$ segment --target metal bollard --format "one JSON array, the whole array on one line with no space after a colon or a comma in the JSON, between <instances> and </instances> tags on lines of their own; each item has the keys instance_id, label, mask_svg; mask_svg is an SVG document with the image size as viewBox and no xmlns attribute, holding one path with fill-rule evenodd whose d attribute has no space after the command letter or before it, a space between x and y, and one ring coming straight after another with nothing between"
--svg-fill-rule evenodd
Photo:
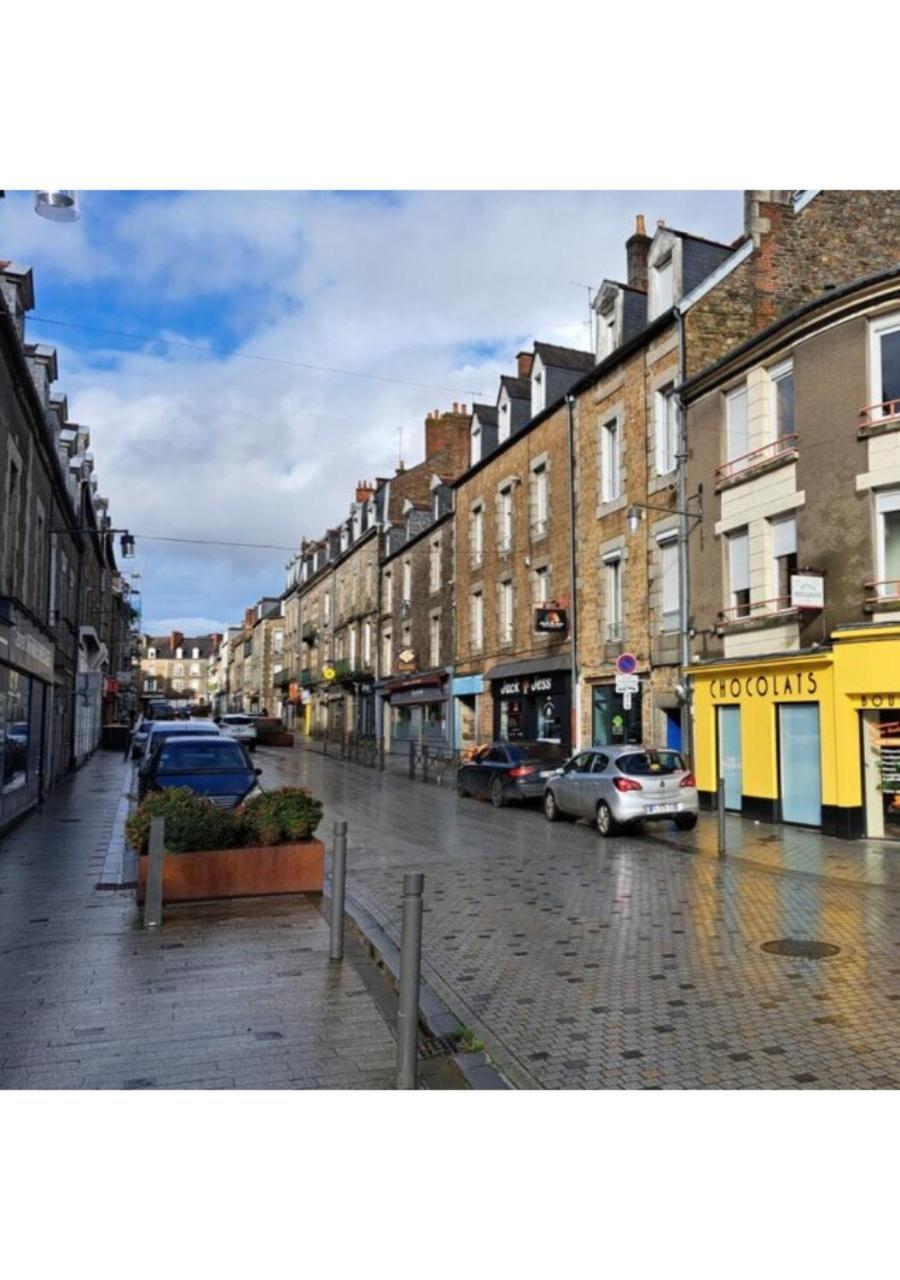
<instances>
[{"instance_id":1,"label":"metal bollard","mask_svg":"<svg viewBox=\"0 0 900 1280\"><path fill-rule=\"evenodd\" d=\"M148 855L147 878L145 890L144 916L143 921L144 927L159 927L162 922L163 877L165 846L165 819L161 816L151 817Z\"/></svg>"},{"instance_id":2,"label":"metal bollard","mask_svg":"<svg viewBox=\"0 0 900 1280\"><path fill-rule=\"evenodd\" d=\"M718 856L724 856L726 852L726 822L725 799L725 786L724 779L720 777L717 784L717 814L718 836Z\"/></svg>"},{"instance_id":3,"label":"metal bollard","mask_svg":"<svg viewBox=\"0 0 900 1280\"><path fill-rule=\"evenodd\" d=\"M384 739L382 738L379 742L378 746L379 754L379 767L382 772L385 768L385 754Z\"/></svg>"},{"instance_id":4,"label":"metal bollard","mask_svg":"<svg viewBox=\"0 0 900 1280\"><path fill-rule=\"evenodd\" d=\"M332 884L330 930L330 948L329 957L331 961L343 961L345 884L347 839L347 823L344 819L333 822Z\"/></svg>"},{"instance_id":5,"label":"metal bollard","mask_svg":"<svg viewBox=\"0 0 900 1280\"><path fill-rule=\"evenodd\" d=\"M327 733L323 735L323 753L326 757L328 754L328 738Z\"/></svg>"},{"instance_id":6,"label":"metal bollard","mask_svg":"<svg viewBox=\"0 0 900 1280\"><path fill-rule=\"evenodd\" d=\"M428 782L429 764L429 753L427 745L423 745L423 781Z\"/></svg>"},{"instance_id":7,"label":"metal bollard","mask_svg":"<svg viewBox=\"0 0 900 1280\"><path fill-rule=\"evenodd\" d=\"M410 779L415 779L415 745L413 741L410 741L409 746L409 775Z\"/></svg>"},{"instance_id":8,"label":"metal bollard","mask_svg":"<svg viewBox=\"0 0 900 1280\"><path fill-rule=\"evenodd\" d=\"M417 1051L420 978L424 873L406 873L403 882L400 977L397 1033L397 1060L396 1089L417 1089Z\"/></svg>"}]
</instances>

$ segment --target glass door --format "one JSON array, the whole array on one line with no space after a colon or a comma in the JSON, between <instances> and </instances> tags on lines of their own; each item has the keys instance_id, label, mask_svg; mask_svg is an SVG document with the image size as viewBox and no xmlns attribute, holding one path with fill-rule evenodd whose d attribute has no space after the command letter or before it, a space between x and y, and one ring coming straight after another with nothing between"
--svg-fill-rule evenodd
<instances>
[{"instance_id":1,"label":"glass door","mask_svg":"<svg viewBox=\"0 0 900 1280\"><path fill-rule=\"evenodd\" d=\"M740 706L721 706L719 710L719 739L720 765L725 786L725 807L729 810L740 812L742 808L742 755Z\"/></svg>"},{"instance_id":2,"label":"glass door","mask_svg":"<svg viewBox=\"0 0 900 1280\"><path fill-rule=\"evenodd\" d=\"M781 795L782 821L816 827L821 825L821 780L819 714L818 704L782 704L779 708Z\"/></svg>"}]
</instances>

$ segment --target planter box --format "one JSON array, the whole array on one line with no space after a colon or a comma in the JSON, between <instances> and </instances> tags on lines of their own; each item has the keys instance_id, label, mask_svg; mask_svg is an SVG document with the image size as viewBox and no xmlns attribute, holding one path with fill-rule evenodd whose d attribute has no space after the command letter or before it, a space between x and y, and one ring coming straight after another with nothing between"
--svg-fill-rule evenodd
<instances>
[{"instance_id":1,"label":"planter box","mask_svg":"<svg viewBox=\"0 0 900 1280\"><path fill-rule=\"evenodd\" d=\"M320 840L313 839L298 843L185 853L166 853L164 862L163 899L165 903L252 896L322 892L324 877L324 846ZM143 902L147 875L148 855L142 855L138 861L138 901Z\"/></svg>"},{"instance_id":2,"label":"planter box","mask_svg":"<svg viewBox=\"0 0 900 1280\"><path fill-rule=\"evenodd\" d=\"M262 730L258 733L258 744L263 746L280 747L292 747L294 744L293 735L285 730L275 730L268 729Z\"/></svg>"}]
</instances>

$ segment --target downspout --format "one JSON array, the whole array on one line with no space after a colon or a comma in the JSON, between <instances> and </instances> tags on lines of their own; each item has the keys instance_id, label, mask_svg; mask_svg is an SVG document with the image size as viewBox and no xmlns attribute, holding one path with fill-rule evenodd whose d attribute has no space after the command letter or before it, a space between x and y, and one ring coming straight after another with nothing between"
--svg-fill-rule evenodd
<instances>
[{"instance_id":1,"label":"downspout","mask_svg":"<svg viewBox=\"0 0 900 1280\"><path fill-rule=\"evenodd\" d=\"M578 635L576 585L576 510L574 420L573 413L574 397L566 394L568 438L569 524L570 627L571 645L571 701L570 722L571 748L573 753L579 749L580 743L581 708L581 690L579 682L578 655Z\"/></svg>"},{"instance_id":2,"label":"downspout","mask_svg":"<svg viewBox=\"0 0 900 1280\"><path fill-rule=\"evenodd\" d=\"M679 622L681 681L684 687L682 748L689 764L693 764L693 741L694 737L692 689L689 676L690 658L689 613L689 567L688 540L690 528L687 510L687 471L688 449L686 411L681 399L680 389L685 380L686 364L684 316L681 307L676 305L678 329L678 381L677 394L679 438L677 458L677 505L681 515L679 521Z\"/></svg>"}]
</instances>

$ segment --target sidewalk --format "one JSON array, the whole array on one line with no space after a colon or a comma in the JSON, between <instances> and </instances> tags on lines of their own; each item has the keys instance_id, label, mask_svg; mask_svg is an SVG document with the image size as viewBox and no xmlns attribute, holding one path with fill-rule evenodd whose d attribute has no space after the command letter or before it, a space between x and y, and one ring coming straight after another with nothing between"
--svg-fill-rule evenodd
<instances>
[{"instance_id":1,"label":"sidewalk","mask_svg":"<svg viewBox=\"0 0 900 1280\"><path fill-rule=\"evenodd\" d=\"M849 884L862 884L900 890L900 842L885 840L846 840L801 828L761 823L730 814L726 818L726 857L780 872L789 872ZM680 832L667 824L658 826L648 824L643 833L645 837L685 851L714 859L718 859L718 826L716 814L702 813L695 831Z\"/></svg>"},{"instance_id":2,"label":"sidewalk","mask_svg":"<svg viewBox=\"0 0 900 1280\"><path fill-rule=\"evenodd\" d=\"M349 958L340 966L328 964L328 927L314 900L300 896L169 908L161 930L146 932L140 926L133 891L109 887L120 853L116 843L126 766L118 753L101 752L56 790L41 808L0 843L0 1088L392 1088L396 1045L372 992Z\"/></svg>"}]
</instances>

